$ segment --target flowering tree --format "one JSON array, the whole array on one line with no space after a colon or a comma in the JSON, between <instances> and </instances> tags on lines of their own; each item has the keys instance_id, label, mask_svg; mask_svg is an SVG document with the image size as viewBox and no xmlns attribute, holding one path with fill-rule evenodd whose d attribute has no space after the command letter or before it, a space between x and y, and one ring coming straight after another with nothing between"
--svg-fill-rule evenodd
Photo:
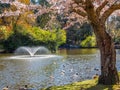
<instances>
[{"instance_id":1,"label":"flowering tree","mask_svg":"<svg viewBox=\"0 0 120 90\"><path fill-rule=\"evenodd\" d=\"M119 82L119 78L117 73L116 64L116 53L114 48L114 44L110 35L107 33L105 25L106 21L109 16L113 14L116 15L120 15L119 11L115 11L120 9L120 0L65 0L62 2L62 0L53 0L58 2L59 1L59 3L63 3L62 5L64 5L58 10L63 10L71 12L71 13L67 15L70 18L80 18L76 20L79 20L80 22L87 21L92 25L94 32L96 36L98 46L100 50L101 58L101 74L99 78L99 83L101 84L105 84L109 85L110 84L114 84Z\"/></svg>"},{"instance_id":2,"label":"flowering tree","mask_svg":"<svg viewBox=\"0 0 120 90\"><path fill-rule=\"evenodd\" d=\"M67 19L71 20L71 18L73 22L69 22L64 28L65 29L77 22L88 22L92 25L94 32L96 36L98 46L100 50L101 58L101 74L99 78L99 83L102 84L114 84L119 82L119 78L117 73L116 64L116 53L114 48L114 44L111 37L106 31L106 29L105 24L107 19L110 15L115 14L120 15L119 11L115 11L120 9L120 0L47 0L50 4L51 6L46 8L43 4L43 6L37 5L26 5L19 2L15 0L15 2L9 2L12 6L12 4L16 6L17 7L16 11L13 12L9 11L1 14L0 17L4 16L13 15L20 15L18 14L23 13L27 10L33 10L37 9L38 11L38 12L34 14L30 14L27 16L34 18L44 13L52 11L58 14L64 14ZM6 0L4 1L8 1L10 0Z\"/></svg>"}]
</instances>

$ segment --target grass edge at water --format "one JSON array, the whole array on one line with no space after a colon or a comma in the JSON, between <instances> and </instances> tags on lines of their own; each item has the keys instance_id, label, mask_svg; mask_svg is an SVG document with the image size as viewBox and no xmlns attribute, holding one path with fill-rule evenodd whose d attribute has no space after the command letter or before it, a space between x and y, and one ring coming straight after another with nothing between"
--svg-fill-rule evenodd
<instances>
[{"instance_id":1,"label":"grass edge at water","mask_svg":"<svg viewBox=\"0 0 120 90\"><path fill-rule=\"evenodd\" d=\"M98 78L95 79L87 80L79 82L75 82L71 84L67 84L62 86L52 86L47 88L39 89L42 90L120 90L120 84L118 85L100 85L96 84L98 83ZM120 71L119 73L119 79L120 77Z\"/></svg>"}]
</instances>

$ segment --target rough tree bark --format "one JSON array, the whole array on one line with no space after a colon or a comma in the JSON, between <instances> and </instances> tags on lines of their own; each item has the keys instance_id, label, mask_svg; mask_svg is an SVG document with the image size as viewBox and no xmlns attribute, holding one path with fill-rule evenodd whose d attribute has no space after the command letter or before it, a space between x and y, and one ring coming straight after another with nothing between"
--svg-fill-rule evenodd
<instances>
[{"instance_id":1,"label":"rough tree bark","mask_svg":"<svg viewBox=\"0 0 120 90\"><path fill-rule=\"evenodd\" d=\"M101 24L101 23L97 25L97 26L93 24L92 26L93 26L97 41L99 49L100 49L101 59L101 75L100 75L98 83L101 84L110 85L115 84L119 82L119 79L116 67L116 52L114 46L114 44L110 35L106 32L105 28L105 24Z\"/></svg>"},{"instance_id":2,"label":"rough tree bark","mask_svg":"<svg viewBox=\"0 0 120 90\"><path fill-rule=\"evenodd\" d=\"M106 31L105 22L106 20L113 11L119 7L114 6L110 6L112 7L106 11L102 16L101 18L100 14L101 13L99 13L104 6L104 5L108 3L106 2L96 10L95 11L94 6L91 1L92 0L86 0L85 4L86 4L85 10L86 10L88 18L89 19L92 26L95 34L96 36L98 46L100 50L101 58L101 74L98 81L99 84L110 85L115 84L119 82L119 79L116 67L116 52L114 46L114 44L111 37Z\"/></svg>"}]
</instances>

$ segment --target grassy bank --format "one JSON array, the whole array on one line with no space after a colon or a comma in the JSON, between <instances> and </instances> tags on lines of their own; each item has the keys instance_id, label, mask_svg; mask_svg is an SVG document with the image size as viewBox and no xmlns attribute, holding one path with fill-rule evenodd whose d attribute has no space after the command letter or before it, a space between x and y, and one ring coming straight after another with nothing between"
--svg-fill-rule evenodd
<instances>
[{"instance_id":1,"label":"grassy bank","mask_svg":"<svg viewBox=\"0 0 120 90\"><path fill-rule=\"evenodd\" d=\"M99 85L97 84L98 80L97 78L95 79L87 80L80 82L75 82L71 84L69 84L62 86L54 86L47 88L41 89L44 90L120 90L120 85ZM120 77L120 72L119 75Z\"/></svg>"}]
</instances>

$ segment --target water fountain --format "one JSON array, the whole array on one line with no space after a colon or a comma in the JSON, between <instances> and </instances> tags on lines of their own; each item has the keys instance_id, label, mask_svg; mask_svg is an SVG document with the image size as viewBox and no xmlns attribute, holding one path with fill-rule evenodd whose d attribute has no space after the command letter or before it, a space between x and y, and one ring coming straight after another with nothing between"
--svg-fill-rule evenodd
<instances>
[{"instance_id":1,"label":"water fountain","mask_svg":"<svg viewBox=\"0 0 120 90\"><path fill-rule=\"evenodd\" d=\"M33 57L33 56L38 55L39 55L43 54L41 55L46 54L50 54L50 51L46 48L42 46L36 47L28 47L22 46L24 47L19 47L19 48L15 50L14 54L17 55L29 55Z\"/></svg>"},{"instance_id":2,"label":"water fountain","mask_svg":"<svg viewBox=\"0 0 120 90\"><path fill-rule=\"evenodd\" d=\"M49 74L55 70L57 66L57 63L55 62L59 62L62 61L63 57L61 56L50 53L50 51L46 48L42 46L34 47L30 47L22 46L15 50L14 54L10 55L5 55L7 56L0 57L0 76L2 75L4 77L0 77L0 79L0 90L3 88L3 85L8 85L10 86L10 90L17 90L13 88L18 88L23 86L21 85L30 85L35 87L41 83L42 81L44 84L44 81L46 78L47 75L49 79ZM30 90L32 90L31 88ZM5 69L7 70L4 70Z\"/></svg>"},{"instance_id":3,"label":"water fountain","mask_svg":"<svg viewBox=\"0 0 120 90\"><path fill-rule=\"evenodd\" d=\"M17 48L14 53L14 56L9 57L9 59L26 59L24 60L29 59L38 59L43 58L41 59L50 58L48 59L52 58L61 57L61 56L51 54L49 50L46 48L42 46L35 47L31 47L23 46L18 48Z\"/></svg>"}]
</instances>

